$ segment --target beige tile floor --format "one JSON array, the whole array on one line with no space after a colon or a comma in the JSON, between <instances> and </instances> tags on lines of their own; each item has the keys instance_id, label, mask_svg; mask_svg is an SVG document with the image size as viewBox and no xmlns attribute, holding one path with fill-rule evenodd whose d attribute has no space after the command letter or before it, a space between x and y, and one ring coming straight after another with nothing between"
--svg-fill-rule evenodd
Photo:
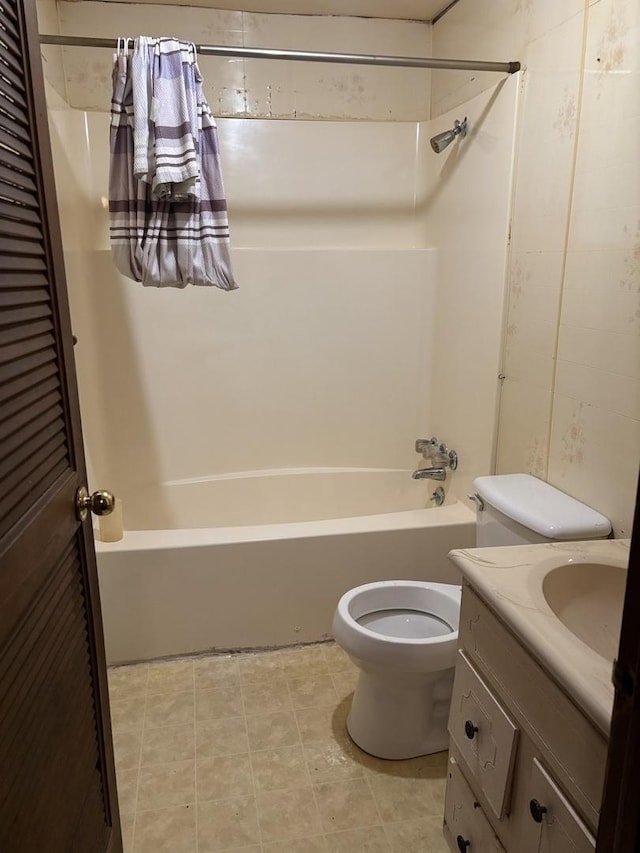
<instances>
[{"instance_id":1,"label":"beige tile floor","mask_svg":"<svg viewBox=\"0 0 640 853\"><path fill-rule=\"evenodd\" d=\"M252 654L201 656L110 669L109 677L114 743L125 853L446 853L447 849L441 831L446 765L446 753L394 763L375 759L358 749L346 735L345 723L357 672L343 651L331 643Z\"/></svg>"}]
</instances>

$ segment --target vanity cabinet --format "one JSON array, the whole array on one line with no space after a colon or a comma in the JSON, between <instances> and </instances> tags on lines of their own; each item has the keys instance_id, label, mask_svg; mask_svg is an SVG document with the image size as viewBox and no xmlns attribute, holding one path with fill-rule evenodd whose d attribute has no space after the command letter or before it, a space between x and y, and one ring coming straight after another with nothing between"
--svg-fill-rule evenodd
<instances>
[{"instance_id":1,"label":"vanity cabinet","mask_svg":"<svg viewBox=\"0 0 640 853\"><path fill-rule=\"evenodd\" d=\"M526 649L492 609L465 583L462 601L459 648L449 723L451 742L444 817L444 834L453 853L588 853L594 852L599 810L603 789L608 738L582 712Z\"/></svg>"}]
</instances>

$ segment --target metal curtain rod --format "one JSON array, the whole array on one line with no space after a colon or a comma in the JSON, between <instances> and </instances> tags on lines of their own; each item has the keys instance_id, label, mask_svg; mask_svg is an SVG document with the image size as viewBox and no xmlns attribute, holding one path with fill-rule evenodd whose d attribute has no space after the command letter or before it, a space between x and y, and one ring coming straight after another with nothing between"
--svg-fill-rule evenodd
<instances>
[{"instance_id":1,"label":"metal curtain rod","mask_svg":"<svg viewBox=\"0 0 640 853\"><path fill-rule=\"evenodd\" d=\"M225 46L197 44L196 49L199 54L212 56L323 62L396 67L465 70L499 72L512 74L520 70L520 62L498 62L442 59L414 57L298 51L263 48L229 47ZM116 39L82 37L40 34L40 44L67 46L108 48L115 49L117 45Z\"/></svg>"}]
</instances>

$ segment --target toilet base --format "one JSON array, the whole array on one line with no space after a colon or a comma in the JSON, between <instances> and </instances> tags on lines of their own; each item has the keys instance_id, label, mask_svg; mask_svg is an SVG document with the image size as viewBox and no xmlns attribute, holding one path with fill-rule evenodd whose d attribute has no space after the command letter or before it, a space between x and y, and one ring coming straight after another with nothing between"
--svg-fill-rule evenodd
<instances>
[{"instance_id":1,"label":"toilet base","mask_svg":"<svg viewBox=\"0 0 640 853\"><path fill-rule=\"evenodd\" d=\"M378 758L401 760L447 750L449 745L447 726L453 682L453 669L417 675L399 676L361 671L347 722L347 730L352 740L364 751Z\"/></svg>"}]
</instances>

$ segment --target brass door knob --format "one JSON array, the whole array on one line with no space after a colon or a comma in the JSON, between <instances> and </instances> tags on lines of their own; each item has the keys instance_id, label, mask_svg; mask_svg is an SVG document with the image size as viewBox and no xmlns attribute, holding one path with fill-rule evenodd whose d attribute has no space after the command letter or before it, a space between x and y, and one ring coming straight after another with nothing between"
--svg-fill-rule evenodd
<instances>
[{"instance_id":1,"label":"brass door knob","mask_svg":"<svg viewBox=\"0 0 640 853\"><path fill-rule=\"evenodd\" d=\"M115 497L111 492L104 490L99 490L90 495L86 487L82 486L78 490L76 494L76 513L79 520L84 521L90 511L99 516L107 515L114 511L115 503Z\"/></svg>"}]
</instances>

